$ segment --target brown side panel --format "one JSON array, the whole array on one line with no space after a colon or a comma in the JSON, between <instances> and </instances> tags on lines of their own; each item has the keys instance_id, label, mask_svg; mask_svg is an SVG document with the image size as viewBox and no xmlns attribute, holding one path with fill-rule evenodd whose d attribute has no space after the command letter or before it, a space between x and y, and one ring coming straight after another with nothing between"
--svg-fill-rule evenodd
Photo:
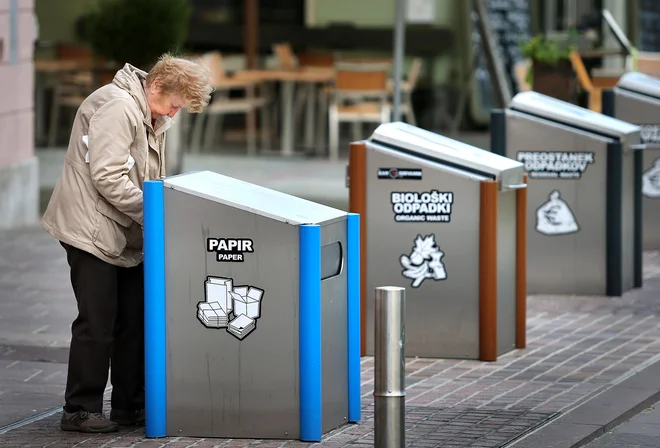
<instances>
[{"instance_id":1,"label":"brown side panel","mask_svg":"<svg viewBox=\"0 0 660 448\"><path fill-rule=\"evenodd\" d=\"M498 184L494 181L482 181L481 186L480 213L480 279L479 344L479 360L484 361L497 361L497 248Z\"/></svg>"},{"instance_id":2,"label":"brown side panel","mask_svg":"<svg viewBox=\"0 0 660 448\"><path fill-rule=\"evenodd\" d=\"M360 142L350 143L349 152L349 164L348 168L349 184L349 212L360 214L360 256L361 308L360 316L361 320L361 356L365 356L366 351L367 305L367 287L366 268L367 264L366 249L366 166L366 144Z\"/></svg>"},{"instance_id":3,"label":"brown side panel","mask_svg":"<svg viewBox=\"0 0 660 448\"><path fill-rule=\"evenodd\" d=\"M516 206L516 292L516 349L522 349L526 347L526 331L527 291L526 287L527 273L526 269L527 265L527 188L517 190ZM524 175L524 182L527 183L527 175Z\"/></svg>"}]
</instances>

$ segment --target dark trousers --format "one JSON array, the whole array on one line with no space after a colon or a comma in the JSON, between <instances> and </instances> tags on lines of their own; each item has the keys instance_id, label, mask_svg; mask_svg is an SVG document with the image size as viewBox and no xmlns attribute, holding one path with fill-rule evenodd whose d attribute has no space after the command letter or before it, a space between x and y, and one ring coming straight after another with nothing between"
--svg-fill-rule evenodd
<instances>
[{"instance_id":1,"label":"dark trousers","mask_svg":"<svg viewBox=\"0 0 660 448\"><path fill-rule=\"evenodd\" d=\"M144 286L143 266L128 268L114 266L86 252L62 243L67 253L67 259L71 269L71 281L78 308L78 317L73 321L64 409L68 412L83 410L94 413L102 412L104 391L107 384L109 367L111 362L111 379L112 387L111 404L113 409L127 410L144 409Z\"/></svg>"}]
</instances>

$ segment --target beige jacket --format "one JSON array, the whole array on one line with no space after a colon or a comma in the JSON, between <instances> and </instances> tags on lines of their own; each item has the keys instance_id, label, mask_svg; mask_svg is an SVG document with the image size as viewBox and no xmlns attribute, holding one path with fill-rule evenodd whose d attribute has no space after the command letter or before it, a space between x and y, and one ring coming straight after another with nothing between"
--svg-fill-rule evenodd
<instances>
[{"instance_id":1,"label":"beige jacket","mask_svg":"<svg viewBox=\"0 0 660 448\"><path fill-rule=\"evenodd\" d=\"M96 90L79 107L74 122L62 172L42 219L42 227L56 239L90 253L111 264L124 267L136 266L143 261L143 198L142 187L145 180L157 179L165 175L165 160L163 152L166 130L172 125L169 117L158 118L154 129L143 86L146 73L127 63L115 76L113 82Z\"/></svg>"}]
</instances>

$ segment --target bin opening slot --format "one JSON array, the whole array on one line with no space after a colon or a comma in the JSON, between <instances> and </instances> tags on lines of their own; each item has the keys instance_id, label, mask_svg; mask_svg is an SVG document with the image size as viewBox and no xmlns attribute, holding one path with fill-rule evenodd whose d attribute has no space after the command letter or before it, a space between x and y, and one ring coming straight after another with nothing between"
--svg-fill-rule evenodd
<instances>
[{"instance_id":1,"label":"bin opening slot","mask_svg":"<svg viewBox=\"0 0 660 448\"><path fill-rule=\"evenodd\" d=\"M342 269L343 255L342 246L340 242L335 242L321 247L321 279L322 281L336 276L340 274Z\"/></svg>"},{"instance_id":2,"label":"bin opening slot","mask_svg":"<svg viewBox=\"0 0 660 448\"><path fill-rule=\"evenodd\" d=\"M454 162L444 160L439 157L435 157L427 154L421 153L385 142L378 139L373 139L372 142L389 149L421 159L431 161L436 163L468 172L494 180L497 178L494 174L490 173L466 166L458 164Z\"/></svg>"},{"instance_id":3,"label":"bin opening slot","mask_svg":"<svg viewBox=\"0 0 660 448\"><path fill-rule=\"evenodd\" d=\"M581 126L579 126L569 122L569 120L565 121L560 121L549 117L543 116L530 112L526 110L522 110L515 107L511 107L510 110L542 120L566 126L594 135L607 138L613 139L620 142L620 137L619 135L603 132L599 132L595 130Z\"/></svg>"}]
</instances>

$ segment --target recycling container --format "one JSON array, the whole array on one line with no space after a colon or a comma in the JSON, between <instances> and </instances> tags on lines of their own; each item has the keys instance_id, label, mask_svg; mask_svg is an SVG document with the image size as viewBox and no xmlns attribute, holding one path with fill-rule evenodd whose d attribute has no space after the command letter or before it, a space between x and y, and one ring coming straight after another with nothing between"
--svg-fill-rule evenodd
<instances>
[{"instance_id":1,"label":"recycling container","mask_svg":"<svg viewBox=\"0 0 660 448\"><path fill-rule=\"evenodd\" d=\"M205 170L144 183L145 277L146 433L148 437L173 436L318 440L329 430L360 418L359 237L359 216Z\"/></svg>"},{"instance_id":2,"label":"recycling container","mask_svg":"<svg viewBox=\"0 0 660 448\"><path fill-rule=\"evenodd\" d=\"M620 296L625 292L642 285L641 164L640 127L536 92L517 93L507 109L491 111L491 151L521 161L528 176L528 293L533 294L594 295Z\"/></svg>"},{"instance_id":3,"label":"recycling container","mask_svg":"<svg viewBox=\"0 0 660 448\"><path fill-rule=\"evenodd\" d=\"M374 297L370 293L376 286L396 286L406 288L406 356L495 360L499 355L525 345L525 227L526 186L521 163L400 122L381 124L368 139L351 143L348 173L350 211L360 215L362 240L362 353L372 355L374 348Z\"/></svg>"},{"instance_id":4,"label":"recycling container","mask_svg":"<svg viewBox=\"0 0 660 448\"><path fill-rule=\"evenodd\" d=\"M609 89L603 92L603 113L611 116L640 126L641 143L645 145L641 170L642 174L642 204L643 236L642 247L646 250L660 250L660 79L637 72L631 72L623 75L613 89Z\"/></svg>"}]
</instances>

